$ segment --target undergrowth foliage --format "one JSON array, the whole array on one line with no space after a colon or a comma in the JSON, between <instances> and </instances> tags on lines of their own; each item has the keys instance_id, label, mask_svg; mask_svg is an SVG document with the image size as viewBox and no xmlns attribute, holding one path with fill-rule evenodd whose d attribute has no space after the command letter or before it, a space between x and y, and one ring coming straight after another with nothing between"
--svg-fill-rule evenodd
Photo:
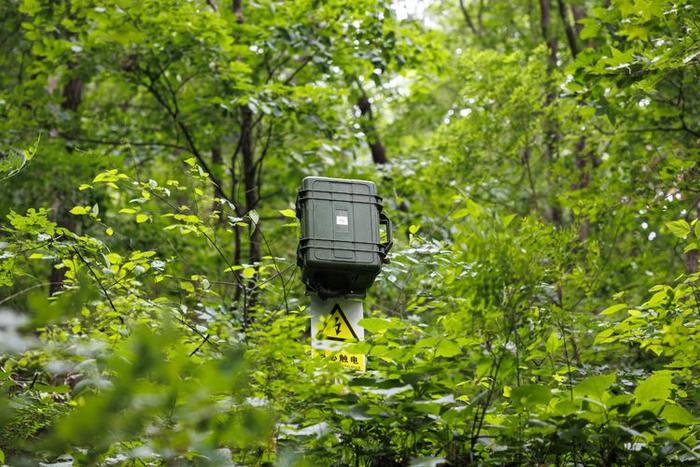
<instances>
[{"instance_id":1,"label":"undergrowth foliage","mask_svg":"<svg viewBox=\"0 0 700 467\"><path fill-rule=\"evenodd\" d=\"M379 285L392 288L390 309L372 311L362 322L370 337L352 348L369 356L369 371L359 375L310 357L304 300L294 299L283 306L283 282L276 272L286 261L267 256L255 270L265 291L255 304L232 305L230 298L236 286L248 287L230 276L254 265L231 268L221 245L229 228L214 227L226 216L226 204L215 210L196 208L213 203L205 190L175 180L139 182L115 169L98 174L83 190L103 190L126 206L101 215L98 204L73 207L71 213L85 218L83 235L55 226L44 209L8 214L3 251L6 284L26 282L41 261L66 270L64 290L49 300L41 291L28 291L29 317L3 309L3 402L2 449L20 460L29 455L51 460L64 453L80 463L140 460L147 462L185 459L196 463L283 462L390 465L431 456L430 462L499 464L513 462L609 464L693 462L698 426L692 401L698 398L696 273L653 288L647 301L637 304L613 304L584 324L569 311L575 297L563 297L561 290L580 258L567 254L577 240L574 229L556 230L532 219L497 215L470 201L451 216L461 219L449 242L425 238L414 225L404 248L393 254ZM147 224L175 246L182 236L190 236L218 260L220 270L194 271L177 262L183 251L124 250L118 224ZM178 191L196 192L193 206L173 203ZM256 228L250 213L245 220L228 216L228 222ZM679 234L684 241L698 241L690 225ZM207 182L193 163L189 180ZM636 350L639 356L611 360L612 355ZM20 331L36 328L35 338ZM644 367L633 364L644 353Z\"/></svg>"}]
</instances>

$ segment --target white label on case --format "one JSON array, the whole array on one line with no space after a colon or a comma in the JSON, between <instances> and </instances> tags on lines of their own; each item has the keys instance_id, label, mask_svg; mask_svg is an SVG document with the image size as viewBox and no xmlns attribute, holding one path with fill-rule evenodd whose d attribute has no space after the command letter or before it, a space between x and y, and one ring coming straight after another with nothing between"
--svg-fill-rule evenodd
<instances>
[{"instance_id":1,"label":"white label on case","mask_svg":"<svg viewBox=\"0 0 700 467\"><path fill-rule=\"evenodd\" d=\"M338 225L347 226L348 224L348 217L345 215L337 215L336 218L336 224Z\"/></svg>"}]
</instances>

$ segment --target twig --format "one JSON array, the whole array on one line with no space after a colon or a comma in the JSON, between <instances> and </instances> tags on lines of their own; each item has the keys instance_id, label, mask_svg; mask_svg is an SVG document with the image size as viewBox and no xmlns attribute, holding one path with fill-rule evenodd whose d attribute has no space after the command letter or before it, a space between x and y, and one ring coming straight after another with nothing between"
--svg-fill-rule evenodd
<instances>
[{"instance_id":1,"label":"twig","mask_svg":"<svg viewBox=\"0 0 700 467\"><path fill-rule=\"evenodd\" d=\"M87 138L69 136L63 133L58 133L62 138L69 141L85 142L85 143L102 145L117 146L123 145L136 146L144 146L163 147L187 151L189 148L171 143L151 142L137 141L115 140L106 140Z\"/></svg>"},{"instance_id":2,"label":"twig","mask_svg":"<svg viewBox=\"0 0 700 467\"><path fill-rule=\"evenodd\" d=\"M188 128L180 118L177 100L172 88L169 88L173 101L173 108L155 87L156 82L151 75L145 74L149 82L144 83L153 96L163 107L180 130L188 144L189 149L195 157L205 172L208 174L218 193L221 197L226 199L235 206L236 204L231 198L224 193L222 185L205 160L196 146L194 139Z\"/></svg>"},{"instance_id":3,"label":"twig","mask_svg":"<svg viewBox=\"0 0 700 467\"><path fill-rule=\"evenodd\" d=\"M197 353L201 348L203 345L209 341L210 335L208 332L202 341L189 355L189 357L191 357Z\"/></svg>"},{"instance_id":4,"label":"twig","mask_svg":"<svg viewBox=\"0 0 700 467\"><path fill-rule=\"evenodd\" d=\"M282 84L285 85L289 84L299 72L303 70L310 61L311 61L309 57L303 57L303 61L301 65L298 67L284 80Z\"/></svg>"},{"instance_id":5,"label":"twig","mask_svg":"<svg viewBox=\"0 0 700 467\"><path fill-rule=\"evenodd\" d=\"M287 314L289 314L289 308L287 294L287 285L283 275L278 266L277 262L268 242L265 236L260 229L260 234L272 259L275 270L280 279L282 286L283 294L283 298Z\"/></svg>"},{"instance_id":6,"label":"twig","mask_svg":"<svg viewBox=\"0 0 700 467\"><path fill-rule=\"evenodd\" d=\"M230 269L239 285L240 289L243 293L243 312L244 316L247 315L248 299L248 292L247 288L238 275L234 269L234 267L216 243L207 235L205 231L198 227L198 230L207 240L215 249L224 261L229 269Z\"/></svg>"},{"instance_id":7,"label":"twig","mask_svg":"<svg viewBox=\"0 0 700 467\"><path fill-rule=\"evenodd\" d=\"M463 0L459 0L459 5L465 21L469 29L477 36L479 35L479 32L475 27L467 10Z\"/></svg>"},{"instance_id":8,"label":"twig","mask_svg":"<svg viewBox=\"0 0 700 467\"><path fill-rule=\"evenodd\" d=\"M81 260L86 266L105 295L111 307L115 313L117 313L119 318L122 323L124 322L123 317L119 313L114 305L108 292L105 288L101 281L94 271L90 265L75 246L71 246L71 247Z\"/></svg>"},{"instance_id":9,"label":"twig","mask_svg":"<svg viewBox=\"0 0 700 467\"><path fill-rule=\"evenodd\" d=\"M59 282L47 282L33 285L17 292L1 300L0 301L0 306L7 302L29 291L37 288L44 287L57 284L62 284Z\"/></svg>"}]
</instances>

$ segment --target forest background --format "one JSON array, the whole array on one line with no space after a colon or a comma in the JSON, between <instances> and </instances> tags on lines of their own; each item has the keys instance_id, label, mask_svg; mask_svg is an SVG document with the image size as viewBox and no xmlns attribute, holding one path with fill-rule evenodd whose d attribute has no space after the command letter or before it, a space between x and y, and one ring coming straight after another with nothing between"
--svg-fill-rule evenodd
<instances>
[{"instance_id":1,"label":"forest background","mask_svg":"<svg viewBox=\"0 0 700 467\"><path fill-rule=\"evenodd\" d=\"M700 323L698 255L700 232L700 10L693 0L467 0L397 3L380 0L231 0L3 0L0 13L0 463L15 465L418 465L697 465L700 461ZM353 347L368 355L368 372L356 373L310 356L307 301L294 260L298 233L293 204L301 178L309 174L374 180L396 225L396 246L366 301L366 341ZM426 9L419 18L405 14L412 6Z\"/></svg>"}]
</instances>

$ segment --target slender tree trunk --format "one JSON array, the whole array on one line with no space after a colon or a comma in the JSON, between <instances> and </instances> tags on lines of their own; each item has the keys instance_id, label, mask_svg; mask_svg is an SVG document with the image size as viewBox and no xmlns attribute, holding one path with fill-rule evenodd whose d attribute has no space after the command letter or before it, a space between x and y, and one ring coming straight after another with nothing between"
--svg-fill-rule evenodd
<instances>
[{"instance_id":1,"label":"slender tree trunk","mask_svg":"<svg viewBox=\"0 0 700 467\"><path fill-rule=\"evenodd\" d=\"M64 110L69 110L73 112L76 112L82 100L83 82L80 77L74 77L65 84L63 90L63 100L61 106Z\"/></svg>"},{"instance_id":2,"label":"slender tree trunk","mask_svg":"<svg viewBox=\"0 0 700 467\"><path fill-rule=\"evenodd\" d=\"M546 116L544 124L545 154L548 164L548 177L550 181L550 191L549 195L550 213L550 219L556 225L561 225L562 221L562 210L556 197L556 185L551 178L554 176L552 168L555 162L558 159L557 154L559 135L556 120L550 116ZM557 38L550 32L550 0L539 0L540 6L540 24L542 36L549 50L548 63L548 74L551 78L552 71L556 68L558 59L558 51ZM548 89L545 101L545 111L549 113L549 108L554 105L556 96L555 91L552 87L551 83L547 82Z\"/></svg>"},{"instance_id":3,"label":"slender tree trunk","mask_svg":"<svg viewBox=\"0 0 700 467\"><path fill-rule=\"evenodd\" d=\"M232 8L233 12L236 17L237 22L242 24L245 20L242 7L242 0L233 0L232 3Z\"/></svg>"},{"instance_id":4,"label":"slender tree trunk","mask_svg":"<svg viewBox=\"0 0 700 467\"><path fill-rule=\"evenodd\" d=\"M590 184L590 169L588 166L589 158L586 153L586 140L585 136L581 136L575 147L575 161L578 172L578 182L575 187L575 189L580 190L585 189ZM590 221L587 217L583 217L579 226L578 237L580 241L584 241L588 239L590 228Z\"/></svg>"},{"instance_id":5,"label":"slender tree trunk","mask_svg":"<svg viewBox=\"0 0 700 467\"><path fill-rule=\"evenodd\" d=\"M566 35L567 39L573 58L577 58L576 57L579 51L577 41L577 36L569 20L567 7L564 0L557 0L559 13Z\"/></svg>"},{"instance_id":6,"label":"slender tree trunk","mask_svg":"<svg viewBox=\"0 0 700 467\"><path fill-rule=\"evenodd\" d=\"M220 142L212 147L211 151L212 169L220 173L223 166L222 150ZM221 211L218 223L222 223L224 219L223 210L219 208L219 203L215 199L212 204L211 212L213 212L217 210ZM215 186L213 188L214 196L217 198L222 188L224 187L218 188ZM223 180L222 176L218 176L219 180Z\"/></svg>"},{"instance_id":7,"label":"slender tree trunk","mask_svg":"<svg viewBox=\"0 0 700 467\"><path fill-rule=\"evenodd\" d=\"M586 149L587 141L585 136L581 136L575 146L575 162L578 173L578 181L574 185L574 189L579 190L584 189L589 186L590 182L592 166L595 165L595 157L587 153L591 152ZM568 45L574 59L575 59L579 52L578 39L578 33L581 27L573 28L569 19L569 10L564 0L557 0L560 18L567 38ZM580 223L578 233L579 241L586 241L590 232L590 220L584 217L580 219ZM575 22L579 20L584 12L578 7L572 8L571 10ZM577 123L580 118L576 117Z\"/></svg>"},{"instance_id":8,"label":"slender tree trunk","mask_svg":"<svg viewBox=\"0 0 700 467\"><path fill-rule=\"evenodd\" d=\"M73 114L77 111L82 101L83 89L83 82L81 78L76 76L72 78L64 85L62 95L63 99L61 105L62 109ZM60 226L72 231L76 229L75 217L65 214L68 208L66 205L66 194L57 189L54 193L52 205L53 217L55 222ZM49 295L53 295L62 289L65 278L66 268L56 269L53 265L49 275ZM72 118L70 124L70 129L65 132L69 138L76 138L79 131L79 120ZM69 154L72 150L67 147L66 150Z\"/></svg>"},{"instance_id":9,"label":"slender tree trunk","mask_svg":"<svg viewBox=\"0 0 700 467\"><path fill-rule=\"evenodd\" d=\"M386 150L379 136L378 132L374 123L372 107L368 98L361 88L362 95L358 98L357 105L361 113L361 127L366 136L368 145L371 151L372 159L375 164L384 164L388 163L388 159L386 155Z\"/></svg>"},{"instance_id":10,"label":"slender tree trunk","mask_svg":"<svg viewBox=\"0 0 700 467\"><path fill-rule=\"evenodd\" d=\"M239 136L239 140L236 148L231 156L230 165L231 193L232 198L235 204L237 217L242 217L243 213L240 207L241 205L238 195L239 178L237 166L242 142L242 132ZM242 253L241 228L237 225L233 225L234 237L234 265L241 265ZM239 302L243 291L240 285L243 281L242 275L237 271L233 273L238 276L236 292L233 300L237 303Z\"/></svg>"},{"instance_id":11,"label":"slender tree trunk","mask_svg":"<svg viewBox=\"0 0 700 467\"><path fill-rule=\"evenodd\" d=\"M223 163L222 152L221 146L218 142L211 150L212 163L217 167L221 167Z\"/></svg>"},{"instance_id":12,"label":"slender tree trunk","mask_svg":"<svg viewBox=\"0 0 700 467\"><path fill-rule=\"evenodd\" d=\"M259 201L258 194L257 178L254 147L253 142L253 113L249 106L244 105L240 107L241 115L241 148L243 167L243 179L245 192L246 212L256 209ZM261 260L261 230L260 219L255 227L251 225L252 232L249 244L249 260L251 264Z\"/></svg>"},{"instance_id":13,"label":"slender tree trunk","mask_svg":"<svg viewBox=\"0 0 700 467\"><path fill-rule=\"evenodd\" d=\"M550 53L549 56L548 67L550 71L556 67L557 59L557 38L550 33L550 0L539 0L540 6L540 25L542 37L546 44Z\"/></svg>"},{"instance_id":14,"label":"slender tree trunk","mask_svg":"<svg viewBox=\"0 0 700 467\"><path fill-rule=\"evenodd\" d=\"M539 204L535 181L533 176L532 169L530 162L531 158L531 150L529 141L527 145L523 150L521 156L522 163L524 167L528 181L530 189L530 198L529 209L535 212L539 212Z\"/></svg>"},{"instance_id":15,"label":"slender tree trunk","mask_svg":"<svg viewBox=\"0 0 700 467\"><path fill-rule=\"evenodd\" d=\"M685 259L686 267L689 274L698 273L699 267L700 251L696 249L697 250L692 250L687 253ZM695 213L695 217L700 223L700 199L696 199L691 209L694 209Z\"/></svg>"},{"instance_id":16,"label":"slender tree trunk","mask_svg":"<svg viewBox=\"0 0 700 467\"><path fill-rule=\"evenodd\" d=\"M240 127L241 130L239 143L242 156L242 164L245 205L245 212L247 213L257 208L259 200L259 189L257 181L253 128L254 126L254 116L253 112L248 105L242 105L239 107L241 120ZM259 219L258 224L250 227L253 231L250 237L249 248L249 262L254 263L260 261L261 257L261 227ZM241 24L245 22L245 17L243 11L243 4L242 0L232 0L232 9L238 23ZM236 184L235 177L233 183L235 190ZM233 172L234 166L231 167Z\"/></svg>"},{"instance_id":17,"label":"slender tree trunk","mask_svg":"<svg viewBox=\"0 0 700 467\"><path fill-rule=\"evenodd\" d=\"M244 190L245 211L239 212L238 216L242 217L258 207L260 189L258 171L258 164L262 165L262 160L256 161L255 154L254 136L253 131L256 124L253 111L248 105L240 105L239 109L240 115L240 137L238 146L232 158L231 167L233 196L235 199L238 186L238 181L235 169L237 155L240 150L242 158L242 178ZM254 264L261 260L262 225L259 216L255 226L251 220L248 257L249 263ZM255 305L256 295L254 287L257 280L257 274L244 286L251 290L247 293L238 287L236 295L236 301L240 298L241 293L245 294L244 299L243 320L246 327L252 320L249 309ZM232 9L238 23L242 25L245 21L242 0L232 0ZM240 265L241 255L241 237L239 228L235 228L234 246L236 263ZM243 284L243 279L240 275L239 284Z\"/></svg>"},{"instance_id":18,"label":"slender tree trunk","mask_svg":"<svg viewBox=\"0 0 700 467\"><path fill-rule=\"evenodd\" d=\"M577 37L579 37L582 29L584 25L579 22L586 17L585 11L583 7L576 5L572 5L570 6L574 20L574 26Z\"/></svg>"}]
</instances>

